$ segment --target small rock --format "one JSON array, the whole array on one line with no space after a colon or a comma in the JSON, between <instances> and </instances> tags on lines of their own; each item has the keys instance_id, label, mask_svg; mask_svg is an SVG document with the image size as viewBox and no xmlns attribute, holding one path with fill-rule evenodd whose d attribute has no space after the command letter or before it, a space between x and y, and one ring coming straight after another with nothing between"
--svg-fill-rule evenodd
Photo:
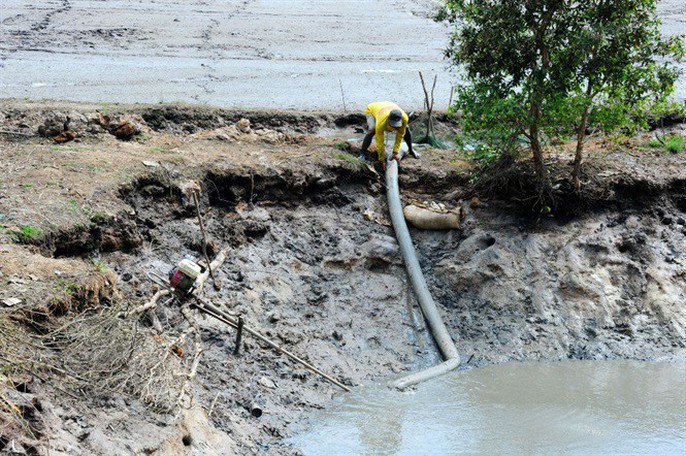
<instances>
[{"instance_id":1,"label":"small rock","mask_svg":"<svg viewBox=\"0 0 686 456\"><path fill-rule=\"evenodd\" d=\"M124 140L129 140L133 138L136 134L140 133L141 129L137 123L127 119L125 119L112 129L112 132L117 139Z\"/></svg>"},{"instance_id":2,"label":"small rock","mask_svg":"<svg viewBox=\"0 0 686 456\"><path fill-rule=\"evenodd\" d=\"M58 135L69 128L69 119L66 114L62 113L56 113L51 116L45 119L43 124L38 127L38 134L45 137L54 137Z\"/></svg>"},{"instance_id":3,"label":"small rock","mask_svg":"<svg viewBox=\"0 0 686 456\"><path fill-rule=\"evenodd\" d=\"M399 247L394 237L383 235L374 235L371 239L360 246L359 250L363 256L374 263L386 263L391 264L399 262Z\"/></svg>"},{"instance_id":4,"label":"small rock","mask_svg":"<svg viewBox=\"0 0 686 456\"><path fill-rule=\"evenodd\" d=\"M285 134L273 130L261 129L259 130L255 130L255 134L260 137L261 140L267 143L273 144L281 142L285 139Z\"/></svg>"},{"instance_id":5,"label":"small rock","mask_svg":"<svg viewBox=\"0 0 686 456\"><path fill-rule=\"evenodd\" d=\"M270 389L274 389L276 388L276 384L271 380L265 377L261 377L257 382L258 384L262 386Z\"/></svg>"},{"instance_id":6,"label":"small rock","mask_svg":"<svg viewBox=\"0 0 686 456\"><path fill-rule=\"evenodd\" d=\"M200 195L201 187L199 183L193 180L191 180L181 183L180 183L178 187L181 194L181 198L182 204L186 207L194 207L195 203L194 195Z\"/></svg>"},{"instance_id":7,"label":"small rock","mask_svg":"<svg viewBox=\"0 0 686 456\"><path fill-rule=\"evenodd\" d=\"M145 160L141 162L148 167L158 167L161 165L157 162L153 161L147 161Z\"/></svg>"},{"instance_id":8,"label":"small rock","mask_svg":"<svg viewBox=\"0 0 686 456\"><path fill-rule=\"evenodd\" d=\"M226 141L235 141L240 135L240 131L236 125L228 125L230 126L223 127L219 129L215 130L216 136L218 139Z\"/></svg>"},{"instance_id":9,"label":"small rock","mask_svg":"<svg viewBox=\"0 0 686 456\"><path fill-rule=\"evenodd\" d=\"M244 133L250 133L251 131L251 124L249 119L243 118L237 122L237 126L240 131Z\"/></svg>"},{"instance_id":10,"label":"small rock","mask_svg":"<svg viewBox=\"0 0 686 456\"><path fill-rule=\"evenodd\" d=\"M14 306L21 303L22 301L21 299L15 298L7 298L2 301L5 306L10 307Z\"/></svg>"},{"instance_id":11,"label":"small rock","mask_svg":"<svg viewBox=\"0 0 686 456\"><path fill-rule=\"evenodd\" d=\"M246 220L262 222L267 222L271 220L271 216L268 210L264 208L259 207L249 208L237 208L237 211L242 218Z\"/></svg>"}]
</instances>

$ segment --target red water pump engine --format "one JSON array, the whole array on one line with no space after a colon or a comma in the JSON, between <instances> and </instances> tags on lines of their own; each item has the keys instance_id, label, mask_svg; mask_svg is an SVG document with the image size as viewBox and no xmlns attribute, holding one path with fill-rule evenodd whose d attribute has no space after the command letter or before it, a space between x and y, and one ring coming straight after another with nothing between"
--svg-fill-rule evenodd
<instances>
[{"instance_id":1,"label":"red water pump engine","mask_svg":"<svg viewBox=\"0 0 686 456\"><path fill-rule=\"evenodd\" d=\"M185 295L191 294L195 287L195 283L198 277L203 271L203 267L198 264L192 259L187 257L180 261L176 267L169 272L169 284L178 292Z\"/></svg>"}]
</instances>

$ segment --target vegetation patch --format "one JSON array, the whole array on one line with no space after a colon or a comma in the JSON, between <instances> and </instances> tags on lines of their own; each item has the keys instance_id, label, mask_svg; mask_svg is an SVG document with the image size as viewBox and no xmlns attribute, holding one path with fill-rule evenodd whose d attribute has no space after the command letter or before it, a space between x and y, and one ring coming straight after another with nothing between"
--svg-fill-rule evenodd
<instances>
[{"instance_id":1,"label":"vegetation patch","mask_svg":"<svg viewBox=\"0 0 686 456\"><path fill-rule=\"evenodd\" d=\"M666 138L656 137L652 139L647 143L649 147L657 149L661 149L665 151L673 154L677 154L686 151L686 140L683 136L677 135L673 135Z\"/></svg>"},{"instance_id":2,"label":"vegetation patch","mask_svg":"<svg viewBox=\"0 0 686 456\"><path fill-rule=\"evenodd\" d=\"M34 243L42 238L43 234L42 230L40 228L30 225L21 225L17 228L9 228L8 231L11 235L13 235L18 242L27 244L30 243Z\"/></svg>"},{"instance_id":3,"label":"vegetation patch","mask_svg":"<svg viewBox=\"0 0 686 456\"><path fill-rule=\"evenodd\" d=\"M458 88L453 109L461 114L465 139L475 143L478 156L492 162L497 154L510 154L519 149L531 151L539 195L531 206L556 208L557 202L553 182L546 164L544 146L559 137L574 136L576 144L569 180L574 191L581 190L581 176L587 130L612 131L634 131L641 126L647 126L650 112L664 110L679 73L676 63L685 55L681 37L666 38L660 35L654 0L614 0L603 2L533 2L522 0L494 0L486 2L467 0L448 0L440 18L455 24L455 29L447 54L455 65L465 69L467 84ZM670 143L670 150L678 150L680 145Z\"/></svg>"}]
</instances>

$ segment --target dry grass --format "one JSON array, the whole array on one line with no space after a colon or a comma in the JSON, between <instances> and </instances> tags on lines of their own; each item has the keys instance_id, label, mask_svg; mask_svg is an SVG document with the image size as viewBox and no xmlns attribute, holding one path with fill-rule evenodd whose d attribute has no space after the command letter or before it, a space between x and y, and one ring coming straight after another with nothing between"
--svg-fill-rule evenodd
<instances>
[{"instance_id":1,"label":"dry grass","mask_svg":"<svg viewBox=\"0 0 686 456\"><path fill-rule=\"evenodd\" d=\"M56 362L55 355L37 345L19 324L12 321L5 315L0 315L0 440L4 445L14 440L21 441L25 443L34 442L40 435L40 425L31 418L35 416L35 405L32 400L21 394L25 389L25 385L32 380L31 372L35 370L38 378Z\"/></svg>"},{"instance_id":2,"label":"dry grass","mask_svg":"<svg viewBox=\"0 0 686 456\"><path fill-rule=\"evenodd\" d=\"M168 412L174 409L184 383L184 372L189 369L184 353L189 351L188 335L193 332L192 326L174 337L155 335L147 328L141 326L137 318L121 318L121 309L110 307L74 318L46 336L54 340L64 360L65 369L74 374L90 394L125 394L139 399L158 411Z\"/></svg>"},{"instance_id":3,"label":"dry grass","mask_svg":"<svg viewBox=\"0 0 686 456\"><path fill-rule=\"evenodd\" d=\"M59 307L35 306L8 314L0 314L0 444L5 445L13 439L27 447L35 446L44 429L30 395L25 395L19 385L39 379L44 388L84 403L117 395L127 396L141 401L157 412L171 412L176 410L188 393L190 383L195 373L201 351L199 333L194 321L180 322L178 333L157 335L151 328L143 326L138 314L127 317L130 306L118 297L111 284L112 277L106 273L94 273L62 301Z\"/></svg>"}]
</instances>

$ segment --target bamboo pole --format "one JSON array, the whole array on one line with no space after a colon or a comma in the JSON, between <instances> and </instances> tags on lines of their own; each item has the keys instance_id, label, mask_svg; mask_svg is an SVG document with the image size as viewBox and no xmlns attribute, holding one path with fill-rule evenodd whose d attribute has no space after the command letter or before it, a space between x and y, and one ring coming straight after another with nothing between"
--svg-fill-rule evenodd
<instances>
[{"instance_id":1,"label":"bamboo pole","mask_svg":"<svg viewBox=\"0 0 686 456\"><path fill-rule=\"evenodd\" d=\"M317 368L263 336L254 330L244 324L242 327L244 331L252 335L278 352L285 355L313 372L346 391L349 392L349 388ZM239 322L216 307L211 304L205 303L196 298L193 305L200 310L222 322L234 328L238 328Z\"/></svg>"},{"instance_id":2,"label":"bamboo pole","mask_svg":"<svg viewBox=\"0 0 686 456\"><path fill-rule=\"evenodd\" d=\"M199 192L197 190L193 192L193 197L195 205L199 225L203 239L202 248L204 258L208 265L209 274L212 279L214 288L217 290L218 288L218 284L215 279L211 264L207 251L207 242L208 244L207 236L200 210L200 207L198 194Z\"/></svg>"}]
</instances>

